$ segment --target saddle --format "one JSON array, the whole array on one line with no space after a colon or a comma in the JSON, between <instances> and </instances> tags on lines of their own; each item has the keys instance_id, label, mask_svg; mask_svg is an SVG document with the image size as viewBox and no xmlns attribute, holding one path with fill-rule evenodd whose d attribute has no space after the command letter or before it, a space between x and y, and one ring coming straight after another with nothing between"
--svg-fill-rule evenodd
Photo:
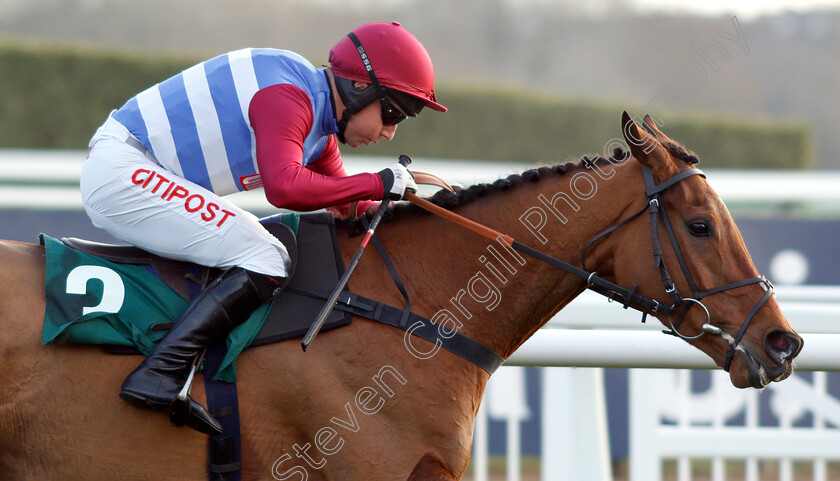
<instances>
[{"instance_id":1,"label":"saddle","mask_svg":"<svg viewBox=\"0 0 840 481\"><path fill-rule=\"evenodd\" d=\"M323 306L323 300L337 283L344 270L343 263L337 241L332 213L311 213L287 218L288 223L297 227L297 236L289 225L280 222L279 215L264 221L262 225L284 245L292 260L292 268L285 287L272 304L265 322L250 346L260 345L301 336L307 331L310 323ZM134 246L105 244L76 238L61 238L62 242L68 247L115 263L145 266L179 296L188 301L223 271L219 269L161 257ZM332 329L350 324L352 317L348 312L335 311L328 319L323 329ZM117 354L137 354L137 349L109 346L108 351ZM168 330L172 323L159 323L152 326L152 330ZM306 269L298 269L297 265L305 265Z\"/></svg>"},{"instance_id":2,"label":"saddle","mask_svg":"<svg viewBox=\"0 0 840 481\"><path fill-rule=\"evenodd\" d=\"M315 319L344 272L344 266L336 235L333 215L327 211L318 213L277 215L261 220L264 227L284 245L292 260L292 270L283 291L272 302L266 319L256 336L247 340L247 348L302 336L308 331L311 321ZM163 258L135 246L105 244L74 238L61 238L62 243L68 247L113 263L143 266L153 273L175 293L188 302L222 271L192 263ZM393 308L348 293L342 296L344 306L333 309L321 330L325 331L350 324L353 314L362 316L393 325ZM452 192L453 188L436 175L420 172L413 172L417 183L435 185ZM235 376L228 367L245 346L241 346L225 358L223 370L228 381L233 382ZM116 354L138 354L133 347L110 346L105 349ZM152 326L153 331L167 331L172 323L160 322ZM400 315L401 322L396 326L405 329L405 315ZM297 265L306 267L298 270Z\"/></svg>"}]
</instances>

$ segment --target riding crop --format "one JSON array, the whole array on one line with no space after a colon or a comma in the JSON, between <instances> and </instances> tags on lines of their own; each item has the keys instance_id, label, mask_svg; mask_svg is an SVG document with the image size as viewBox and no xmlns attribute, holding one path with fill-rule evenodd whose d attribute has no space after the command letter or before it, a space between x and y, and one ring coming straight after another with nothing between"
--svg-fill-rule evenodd
<instances>
[{"instance_id":1,"label":"riding crop","mask_svg":"<svg viewBox=\"0 0 840 481\"><path fill-rule=\"evenodd\" d=\"M301 342L302 350L306 351L324 324L327 318L332 311L339 296L347 284L376 228L384 214L391 200L386 197L380 204L372 220L365 236L359 248L329 298L316 319L307 332ZM411 162L411 158L406 155L400 155L399 159L399 163L407 167ZM412 194L409 190L405 195Z\"/></svg>"}]
</instances>

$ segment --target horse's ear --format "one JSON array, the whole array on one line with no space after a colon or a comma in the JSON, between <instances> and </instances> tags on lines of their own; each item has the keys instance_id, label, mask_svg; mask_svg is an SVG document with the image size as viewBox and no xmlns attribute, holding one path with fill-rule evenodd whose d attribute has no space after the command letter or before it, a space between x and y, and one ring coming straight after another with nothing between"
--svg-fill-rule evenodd
<instances>
[{"instance_id":1,"label":"horse's ear","mask_svg":"<svg viewBox=\"0 0 840 481\"><path fill-rule=\"evenodd\" d=\"M655 135L659 131L658 127L652 119L647 113L643 119L643 123L642 127L647 131Z\"/></svg>"},{"instance_id":2,"label":"horse's ear","mask_svg":"<svg viewBox=\"0 0 840 481\"><path fill-rule=\"evenodd\" d=\"M663 143L670 140L658 127L658 126L652 118L647 113L643 119L642 127L650 134L657 138L659 143Z\"/></svg>"},{"instance_id":3,"label":"horse's ear","mask_svg":"<svg viewBox=\"0 0 840 481\"><path fill-rule=\"evenodd\" d=\"M658 145L657 130L650 131L649 123L644 130L641 130L625 110L622 115L622 133L630 149L633 156L641 163L651 168L653 161L652 155ZM649 117L646 117L646 124Z\"/></svg>"}]
</instances>

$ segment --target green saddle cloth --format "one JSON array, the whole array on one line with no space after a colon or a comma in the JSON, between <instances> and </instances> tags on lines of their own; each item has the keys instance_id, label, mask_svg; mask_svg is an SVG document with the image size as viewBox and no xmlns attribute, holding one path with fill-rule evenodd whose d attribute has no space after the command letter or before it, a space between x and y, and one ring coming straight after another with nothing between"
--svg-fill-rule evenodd
<instances>
[{"instance_id":1,"label":"green saddle cloth","mask_svg":"<svg viewBox=\"0 0 840 481\"><path fill-rule=\"evenodd\" d=\"M38 237L46 252L46 307L42 335L42 344L92 344L136 347L145 355L149 355L167 332L150 328L155 324L176 322L189 304L155 275L142 266L115 263L69 248L54 238L42 234ZM271 306L270 302L256 310L247 321L234 329L227 338L228 352L213 380L231 382L236 380L235 359L255 338L263 326ZM300 214L284 214L280 221L296 230Z\"/></svg>"}]
</instances>

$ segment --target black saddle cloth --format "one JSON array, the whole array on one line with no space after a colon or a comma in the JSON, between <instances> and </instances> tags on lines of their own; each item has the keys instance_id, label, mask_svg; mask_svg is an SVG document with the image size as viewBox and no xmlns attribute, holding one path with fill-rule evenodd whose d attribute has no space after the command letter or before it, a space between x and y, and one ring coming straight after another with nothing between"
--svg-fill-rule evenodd
<instances>
[{"instance_id":1,"label":"black saddle cloth","mask_svg":"<svg viewBox=\"0 0 840 481\"><path fill-rule=\"evenodd\" d=\"M295 270L287 286L274 301L266 321L251 346L255 346L303 336L322 309L326 299L335 287L344 271L343 262L337 241L334 222L332 214L309 214L301 216L297 238L297 258ZM346 312L333 310L321 331L349 325L353 316Z\"/></svg>"}]
</instances>

